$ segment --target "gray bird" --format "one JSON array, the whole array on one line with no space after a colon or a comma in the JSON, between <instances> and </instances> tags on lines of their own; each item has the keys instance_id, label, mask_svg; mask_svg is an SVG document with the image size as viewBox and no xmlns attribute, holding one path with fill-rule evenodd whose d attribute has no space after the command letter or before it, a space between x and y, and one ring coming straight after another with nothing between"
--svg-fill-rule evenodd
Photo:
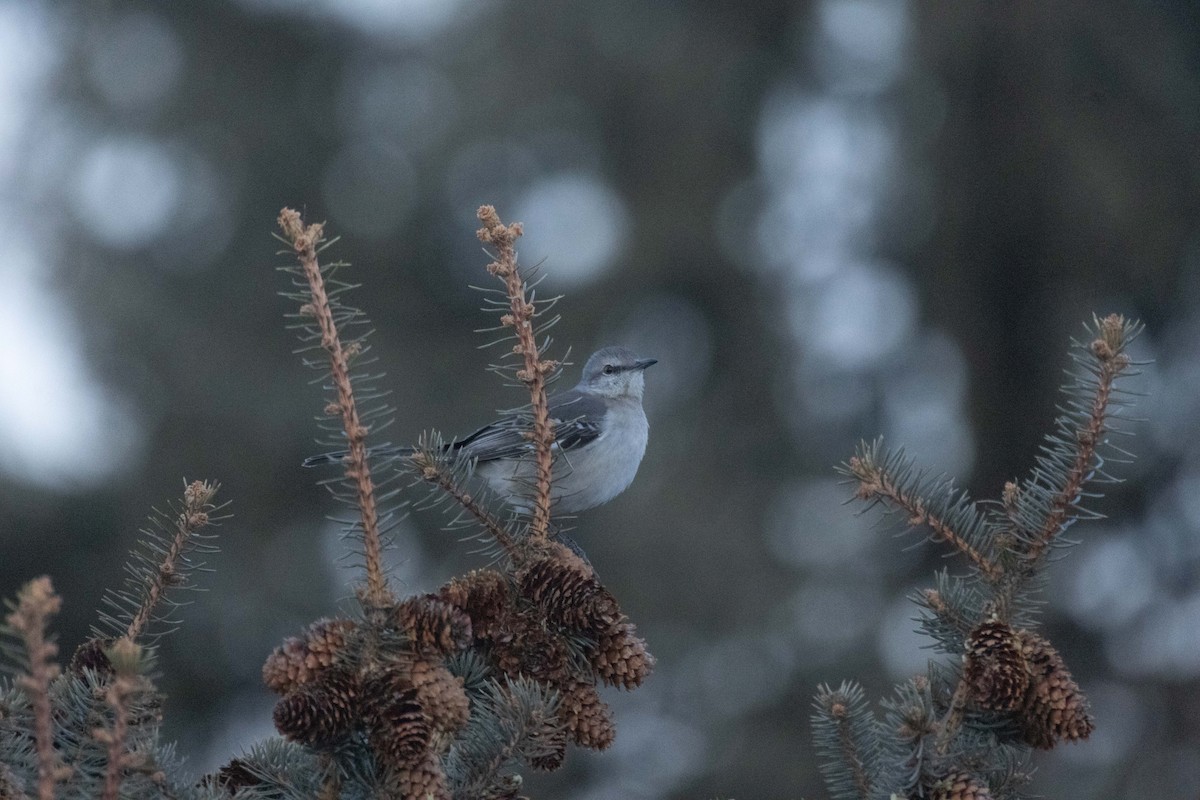
<instances>
[{"instance_id":1,"label":"gray bird","mask_svg":"<svg viewBox=\"0 0 1200 800\"><path fill-rule=\"evenodd\" d=\"M642 406L645 369L658 361L640 357L628 348L614 346L600 349L587 360L577 386L548 397L549 412L555 431L555 461L551 499L555 513L573 514L608 502L627 488L633 481L647 446L649 425ZM474 473L513 506L526 510L535 472L531 443L525 435L528 426L515 417L504 417L445 447L475 461ZM345 456L344 452L319 455L304 461L305 466L338 462ZM379 456L411 454L411 448L382 448L372 452Z\"/></svg>"}]
</instances>

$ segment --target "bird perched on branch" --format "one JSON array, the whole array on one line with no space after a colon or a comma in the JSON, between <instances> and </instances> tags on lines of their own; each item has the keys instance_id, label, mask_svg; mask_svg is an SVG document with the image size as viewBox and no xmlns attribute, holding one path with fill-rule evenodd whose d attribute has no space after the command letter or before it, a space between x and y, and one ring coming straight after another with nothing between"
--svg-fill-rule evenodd
<instances>
[{"instance_id":1,"label":"bird perched on branch","mask_svg":"<svg viewBox=\"0 0 1200 800\"><path fill-rule=\"evenodd\" d=\"M589 356L577 386L548 397L548 408L555 432L553 482L551 499L555 513L572 514L606 503L626 489L632 483L647 446L649 425L642 405L645 369L658 362L652 358L642 358L626 347L606 347ZM534 479L533 447L527 435L528 425L518 414L500 419L444 446L444 450L474 461L474 474L484 480L493 491L517 508L526 510ZM344 451L310 457L303 464L309 467L342 461ZM413 448L374 448L370 454L387 457L411 455Z\"/></svg>"}]
</instances>

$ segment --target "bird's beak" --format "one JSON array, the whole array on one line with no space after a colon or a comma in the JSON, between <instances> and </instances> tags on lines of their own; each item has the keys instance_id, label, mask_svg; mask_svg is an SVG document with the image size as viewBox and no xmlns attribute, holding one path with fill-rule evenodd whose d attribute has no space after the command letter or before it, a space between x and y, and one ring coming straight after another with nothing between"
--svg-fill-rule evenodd
<instances>
[{"instance_id":1,"label":"bird's beak","mask_svg":"<svg viewBox=\"0 0 1200 800\"><path fill-rule=\"evenodd\" d=\"M649 358L651 359L640 359L634 362L635 369L639 370L643 370L659 362L657 359Z\"/></svg>"}]
</instances>

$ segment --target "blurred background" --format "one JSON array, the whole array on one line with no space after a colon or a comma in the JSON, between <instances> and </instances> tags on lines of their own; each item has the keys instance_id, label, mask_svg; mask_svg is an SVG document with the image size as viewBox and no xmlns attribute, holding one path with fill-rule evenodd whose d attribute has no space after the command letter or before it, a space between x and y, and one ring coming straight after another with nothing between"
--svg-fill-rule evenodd
<instances>
[{"instance_id":1,"label":"blurred background","mask_svg":"<svg viewBox=\"0 0 1200 800\"><path fill-rule=\"evenodd\" d=\"M878 698L928 659L905 594L929 584L943 554L856 515L832 468L875 434L986 498L1027 470L1053 418L1069 340L1094 313L1124 312L1148 323L1134 355L1155 360L1129 387L1143 392L1127 482L1095 504L1109 519L1074 529L1082 544L1054 568L1043 621L1092 701L1099 728L1090 741L1038 756L1034 791L1061 798L1195 797L1200 789L1200 246L1200 6L1193 2L922 3L887 0L784 1L232 0L178 3L6 1L0 10L0 595L47 571L67 601L57 629L66 654L86 635L105 587L114 586L148 508L180 494L184 478L217 478L232 506L206 586L162 651L168 730L197 773L215 768L273 729L260 664L280 639L346 603L355 573L337 565L344 548L326 515L339 510L299 462L313 452L322 395L293 355L273 227L284 204L327 222L378 331L373 340L399 409L391 440L413 439L425 427L463 433L523 399L485 372L477 284L488 283L473 212L484 201L526 225L522 261L544 264L547 293L565 293L556 354L623 342L661 360L648 375L649 453L631 490L579 520L576 536L660 658L655 676L635 694L608 693L617 710L618 740L605 754L572 752L563 771L530 779L535 798L822 797L807 722L815 684L857 678ZM481 561L425 515L404 523L392 559L406 590L426 591Z\"/></svg>"}]
</instances>

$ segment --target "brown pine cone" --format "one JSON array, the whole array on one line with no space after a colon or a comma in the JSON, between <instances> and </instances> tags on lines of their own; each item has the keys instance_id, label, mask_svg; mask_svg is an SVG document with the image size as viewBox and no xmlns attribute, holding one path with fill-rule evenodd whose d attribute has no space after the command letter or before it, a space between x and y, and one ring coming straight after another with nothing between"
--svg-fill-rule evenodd
<instances>
[{"instance_id":1,"label":"brown pine cone","mask_svg":"<svg viewBox=\"0 0 1200 800\"><path fill-rule=\"evenodd\" d=\"M950 775L935 784L930 795L931 800L991 800L992 796L988 787L980 782L968 773L960 772Z\"/></svg>"},{"instance_id":2,"label":"brown pine cone","mask_svg":"<svg viewBox=\"0 0 1200 800\"><path fill-rule=\"evenodd\" d=\"M424 595L403 600L392 609L392 624L407 633L416 649L421 652L433 652L448 656L468 646L472 640L472 625L468 615L451 604L434 595Z\"/></svg>"},{"instance_id":3,"label":"brown pine cone","mask_svg":"<svg viewBox=\"0 0 1200 800\"><path fill-rule=\"evenodd\" d=\"M84 669L90 669L103 675L110 675L114 672L106 651L114 643L114 639L107 637L93 637L80 644L74 652L70 661L69 670L76 675L82 675Z\"/></svg>"},{"instance_id":4,"label":"brown pine cone","mask_svg":"<svg viewBox=\"0 0 1200 800\"><path fill-rule=\"evenodd\" d=\"M554 624L597 634L621 620L622 615L616 600L595 578L591 569L579 562L569 562L552 557L548 557L535 562L520 573L517 579L521 594L541 609L545 618Z\"/></svg>"},{"instance_id":5,"label":"brown pine cone","mask_svg":"<svg viewBox=\"0 0 1200 800\"><path fill-rule=\"evenodd\" d=\"M331 619L325 618L314 623L305 631L306 664L310 669L318 670L332 665L344 657L347 639L350 634L358 626L350 619Z\"/></svg>"},{"instance_id":6,"label":"brown pine cone","mask_svg":"<svg viewBox=\"0 0 1200 800\"><path fill-rule=\"evenodd\" d=\"M602 750L611 745L615 737L615 727L609 707L601 699L595 687L585 683L575 683L562 693L559 714L572 738L580 746L598 750Z\"/></svg>"},{"instance_id":7,"label":"brown pine cone","mask_svg":"<svg viewBox=\"0 0 1200 800\"><path fill-rule=\"evenodd\" d=\"M542 729L536 733L537 751L530 755L529 762L533 768L542 771L553 771L561 767L565 758L568 739L570 734L560 718L561 715L542 720Z\"/></svg>"},{"instance_id":8,"label":"brown pine cone","mask_svg":"<svg viewBox=\"0 0 1200 800\"><path fill-rule=\"evenodd\" d=\"M655 663L654 657L647 651L645 641L634 635L635 627L630 623L626 622L612 627L599 637L592 660L593 665L601 679L608 684L630 689L640 686L652 671Z\"/></svg>"},{"instance_id":9,"label":"brown pine cone","mask_svg":"<svg viewBox=\"0 0 1200 800\"><path fill-rule=\"evenodd\" d=\"M382 686L378 688L387 693L381 702L375 702L368 733L371 746L379 760L395 768L408 767L420 762L428 748L432 731L429 722L416 696L416 690L387 692Z\"/></svg>"},{"instance_id":10,"label":"brown pine cone","mask_svg":"<svg viewBox=\"0 0 1200 800\"><path fill-rule=\"evenodd\" d=\"M357 627L353 621L344 619L321 619L311 625L301 637L290 637L268 657L263 667L263 680L265 685L277 693L284 694L312 681L322 672L344 658L348 635Z\"/></svg>"},{"instance_id":11,"label":"brown pine cone","mask_svg":"<svg viewBox=\"0 0 1200 800\"><path fill-rule=\"evenodd\" d=\"M1051 749L1058 741L1086 739L1094 728L1094 723L1088 712L1088 703L1059 654L1047 640L1029 631L1019 631L1023 654L1030 668L1031 683L1020 717L1024 739L1031 746L1042 749Z\"/></svg>"},{"instance_id":12,"label":"brown pine cone","mask_svg":"<svg viewBox=\"0 0 1200 800\"><path fill-rule=\"evenodd\" d=\"M411 684L416 693L416 698L433 727L445 731L454 732L466 725L469 717L469 701L462 678L454 676L443 664L417 660L413 666L410 678Z\"/></svg>"},{"instance_id":13,"label":"brown pine cone","mask_svg":"<svg viewBox=\"0 0 1200 800\"><path fill-rule=\"evenodd\" d=\"M413 764L402 767L396 771L395 776L400 792L399 796L408 800L452 800L440 759L436 753L427 753L425 757Z\"/></svg>"},{"instance_id":14,"label":"brown pine cone","mask_svg":"<svg viewBox=\"0 0 1200 800\"><path fill-rule=\"evenodd\" d=\"M324 673L319 680L303 686L283 697L276 705L273 716L276 727L280 734L292 740L318 748L325 748L342 740L354 727L359 714L357 677L347 671L331 670Z\"/></svg>"},{"instance_id":15,"label":"brown pine cone","mask_svg":"<svg viewBox=\"0 0 1200 800\"><path fill-rule=\"evenodd\" d=\"M547 752L531 758L529 762L531 767L537 770L545 772L555 771L561 767L565 758L565 742L564 747L559 750L551 750Z\"/></svg>"},{"instance_id":16,"label":"brown pine cone","mask_svg":"<svg viewBox=\"0 0 1200 800\"><path fill-rule=\"evenodd\" d=\"M276 693L283 694L291 692L310 681L315 673L307 666L307 649L303 640L297 637L290 637L267 658L262 671L264 684Z\"/></svg>"},{"instance_id":17,"label":"brown pine cone","mask_svg":"<svg viewBox=\"0 0 1200 800\"><path fill-rule=\"evenodd\" d=\"M522 675L557 686L563 685L569 681L572 667L569 648L561 635L553 633L538 625L536 619L528 620L514 615L511 619L516 628L503 638L493 642L493 657L498 668L514 679Z\"/></svg>"},{"instance_id":18,"label":"brown pine cone","mask_svg":"<svg viewBox=\"0 0 1200 800\"><path fill-rule=\"evenodd\" d=\"M249 766L246 762L238 758L234 758L216 773L207 775L201 779L201 786L214 786L222 788L231 795L236 794L238 789L263 784L262 780Z\"/></svg>"},{"instance_id":19,"label":"brown pine cone","mask_svg":"<svg viewBox=\"0 0 1200 800\"><path fill-rule=\"evenodd\" d=\"M972 699L977 707L991 711L1010 711L1023 704L1030 682L1029 668L1023 655L1021 642L1016 633L1006 622L991 620L980 624L968 635L965 659L964 676L970 687Z\"/></svg>"},{"instance_id":20,"label":"brown pine cone","mask_svg":"<svg viewBox=\"0 0 1200 800\"><path fill-rule=\"evenodd\" d=\"M490 637L498 620L504 615L510 605L508 580L499 572L489 569L480 569L454 579L440 589L437 596L467 614L471 621L474 636L483 638Z\"/></svg>"}]
</instances>

